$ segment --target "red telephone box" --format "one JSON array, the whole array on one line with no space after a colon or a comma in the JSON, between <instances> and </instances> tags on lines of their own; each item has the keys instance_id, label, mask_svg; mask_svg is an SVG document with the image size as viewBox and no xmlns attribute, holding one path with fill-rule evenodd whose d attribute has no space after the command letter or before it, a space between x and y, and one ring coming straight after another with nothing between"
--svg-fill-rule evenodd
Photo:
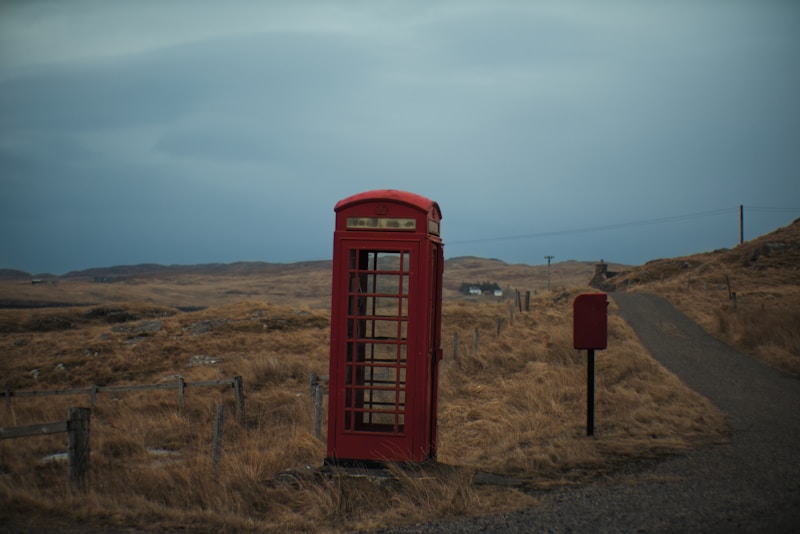
<instances>
[{"instance_id":1,"label":"red telephone box","mask_svg":"<svg viewBox=\"0 0 800 534\"><path fill-rule=\"evenodd\" d=\"M377 190L354 195L335 205L336 223L334 238L327 455L326 463L373 462L422 462L436 457L438 365L442 354L440 346L443 246L439 232L441 213L437 203L416 194L393 190Z\"/></svg>"}]
</instances>

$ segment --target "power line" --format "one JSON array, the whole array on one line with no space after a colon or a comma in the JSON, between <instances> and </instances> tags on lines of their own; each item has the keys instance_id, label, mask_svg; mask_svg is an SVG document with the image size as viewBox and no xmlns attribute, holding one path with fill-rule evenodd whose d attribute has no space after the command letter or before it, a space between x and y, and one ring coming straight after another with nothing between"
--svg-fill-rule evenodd
<instances>
[{"instance_id":1,"label":"power line","mask_svg":"<svg viewBox=\"0 0 800 534\"><path fill-rule=\"evenodd\" d=\"M448 246L467 244L530 239L593 232L667 223L716 216L738 212L740 208L738 207L727 208L674 216L612 224L565 230L561 230L535 233L487 238L481 238L447 242ZM791 212L800 213L800 208L780 207L759 207L743 206L749 212Z\"/></svg>"},{"instance_id":2,"label":"power line","mask_svg":"<svg viewBox=\"0 0 800 534\"><path fill-rule=\"evenodd\" d=\"M545 232L488 238L482 238L448 242L448 246L464 244L473 244L478 243L530 239L545 237L583 233L616 229L631 227L675 222L738 212L738 207L728 208L675 216L613 224L596 226L566 230L562 230Z\"/></svg>"},{"instance_id":3,"label":"power line","mask_svg":"<svg viewBox=\"0 0 800 534\"><path fill-rule=\"evenodd\" d=\"M764 207L744 206L745 209L749 211L762 212L772 213L791 212L797 213L800 212L800 208L778 207Z\"/></svg>"}]
</instances>

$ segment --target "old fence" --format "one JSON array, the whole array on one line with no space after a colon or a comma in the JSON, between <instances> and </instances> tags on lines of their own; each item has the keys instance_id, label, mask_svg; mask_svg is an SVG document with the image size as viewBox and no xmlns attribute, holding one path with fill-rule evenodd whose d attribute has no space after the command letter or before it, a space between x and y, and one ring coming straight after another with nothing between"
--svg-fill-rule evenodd
<instances>
[{"instance_id":1,"label":"old fence","mask_svg":"<svg viewBox=\"0 0 800 534\"><path fill-rule=\"evenodd\" d=\"M70 491L85 491L88 487L88 481L90 450L89 428L90 412L95 406L97 393L109 393L176 389L179 394L179 407L182 415L184 410L185 391L187 388L228 386L233 388L238 421L244 420L245 410L243 384L241 375L230 379L190 382L185 382L180 376L176 382L143 385L105 386L93 385L89 388L34 391L15 391L7 390L0 392L5 398L6 409L10 412L12 398L23 398L64 395L88 395L91 408L69 407L69 419L65 421L10 427L0 427L0 439L7 439L45 435L65 432L69 434L68 442L69 484ZM224 405L218 405L214 428L212 459L215 469L220 460L224 419Z\"/></svg>"},{"instance_id":2,"label":"old fence","mask_svg":"<svg viewBox=\"0 0 800 534\"><path fill-rule=\"evenodd\" d=\"M233 387L238 420L244 419L245 409L242 376L237 376L231 379L190 382L185 382L182 377L178 377L176 381L157 384L138 385L102 386L93 385L88 388L76 389L29 391L12 391L7 389L0 393L5 398L6 410L10 412L12 398L36 397L58 395L89 395L90 408L95 408L97 393L110 393L159 390L177 390L179 395L178 401L181 414L184 412L185 392L186 388L211 387L228 386Z\"/></svg>"}]
</instances>

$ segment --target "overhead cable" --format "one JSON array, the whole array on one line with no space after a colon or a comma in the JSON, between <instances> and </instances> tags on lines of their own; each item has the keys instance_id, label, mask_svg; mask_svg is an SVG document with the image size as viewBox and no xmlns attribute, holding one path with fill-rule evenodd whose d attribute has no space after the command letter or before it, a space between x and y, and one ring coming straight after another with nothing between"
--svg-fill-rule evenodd
<instances>
[{"instance_id":1,"label":"overhead cable","mask_svg":"<svg viewBox=\"0 0 800 534\"><path fill-rule=\"evenodd\" d=\"M592 232L659 224L716 216L738 212L740 207L733 207L681 215L627 222L581 228L516 235L453 241L448 242L448 246L467 244L530 239ZM788 211L800 212L800 208L780 208L750 207L744 206L747 211Z\"/></svg>"}]
</instances>

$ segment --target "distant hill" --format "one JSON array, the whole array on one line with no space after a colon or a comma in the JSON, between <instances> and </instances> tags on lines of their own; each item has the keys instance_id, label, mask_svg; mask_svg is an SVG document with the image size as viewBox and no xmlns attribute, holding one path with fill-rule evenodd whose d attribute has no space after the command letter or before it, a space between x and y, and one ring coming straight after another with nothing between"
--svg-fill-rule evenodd
<instances>
[{"instance_id":1,"label":"distant hill","mask_svg":"<svg viewBox=\"0 0 800 534\"><path fill-rule=\"evenodd\" d=\"M217 263L190 265L180 265L142 264L101 267L69 272L61 276L45 275L49 278L74 281L117 282L181 276L244 276L259 275L263 276L295 274L314 271L331 271L331 260L321 260L292 263L238 262L227 264ZM468 256L448 259L445 263L445 286L456 290L462 282L491 280L502 286L527 287L547 287L547 267L543 265L510 264L500 260ZM550 270L551 284L564 285L584 284L590 279L594 268L594 262L570 261L552 263ZM15 270L5 269L0 271L0 280L28 280L42 276ZM618 264L610 264L618 269L625 267Z\"/></svg>"},{"instance_id":2,"label":"distant hill","mask_svg":"<svg viewBox=\"0 0 800 534\"><path fill-rule=\"evenodd\" d=\"M6 271L9 277L0 279L0 308L44 307L139 301L183 308L193 308L218 305L246 300L258 300L284 305L303 305L315 308L330 307L332 261L327 260L283 264L262 262L240 262L227 264L175 265L144 264L87 269L47 279L48 284L30 284L36 277L19 271ZM475 299L458 292L462 284L490 282L499 286L507 293L515 290L537 292L548 288L548 269L546 265L509 264L499 260L471 257L446 259L443 286L443 298L448 299ZM566 261L552 264L550 268L550 282L553 290L568 286L586 286L592 277L595 265L591 262Z\"/></svg>"},{"instance_id":3,"label":"distant hill","mask_svg":"<svg viewBox=\"0 0 800 534\"><path fill-rule=\"evenodd\" d=\"M445 296L456 293L463 282L495 282L504 290L514 289L538 291L547 289L548 281L548 265L509 264L497 259L486 259L468 256L449 259L445 261L444 284ZM596 262L584 262L569 260L551 264L549 271L551 289L559 287L587 285L593 276ZM618 271L631 267L613 263L610 268Z\"/></svg>"},{"instance_id":4,"label":"distant hill","mask_svg":"<svg viewBox=\"0 0 800 534\"><path fill-rule=\"evenodd\" d=\"M327 260L291 263L247 262L198 264L194 265L178 265L144 264L95 268L66 273L62 278L67 279L84 279L91 280L99 278L105 278L117 280L136 278L158 277L164 275L235 275L268 274L280 273L285 271L309 268L329 268L331 262Z\"/></svg>"},{"instance_id":5,"label":"distant hill","mask_svg":"<svg viewBox=\"0 0 800 534\"><path fill-rule=\"evenodd\" d=\"M0 269L0 280L28 280L34 277L29 273L22 271L10 269Z\"/></svg>"}]
</instances>

